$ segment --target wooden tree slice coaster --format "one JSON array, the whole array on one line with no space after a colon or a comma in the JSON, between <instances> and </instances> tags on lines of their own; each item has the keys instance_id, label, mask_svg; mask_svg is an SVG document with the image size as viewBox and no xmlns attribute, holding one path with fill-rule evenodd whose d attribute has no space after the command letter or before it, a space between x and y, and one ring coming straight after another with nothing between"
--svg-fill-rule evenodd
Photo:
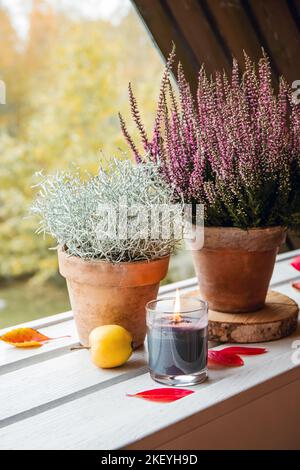
<instances>
[{"instance_id":1,"label":"wooden tree slice coaster","mask_svg":"<svg viewBox=\"0 0 300 470\"><path fill-rule=\"evenodd\" d=\"M213 341L237 343L251 343L271 341L285 337L293 333L297 327L299 307L296 302L287 296L274 291L269 291L267 297L265 307L258 311L250 313L225 313L209 310L209 319L208 332L209 340ZM199 295L199 291L193 291L187 295Z\"/></svg>"}]
</instances>

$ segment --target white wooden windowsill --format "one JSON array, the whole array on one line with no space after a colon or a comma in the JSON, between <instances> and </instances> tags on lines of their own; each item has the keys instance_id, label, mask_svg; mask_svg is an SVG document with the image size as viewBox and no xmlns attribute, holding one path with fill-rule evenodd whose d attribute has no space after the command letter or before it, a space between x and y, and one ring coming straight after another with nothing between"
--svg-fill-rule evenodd
<instances>
[{"instance_id":1,"label":"white wooden windowsill","mask_svg":"<svg viewBox=\"0 0 300 470\"><path fill-rule=\"evenodd\" d=\"M87 350L70 351L70 346L77 344L78 340L71 311L31 322L25 325L38 329L51 337L69 334L70 338L56 340L36 349L20 350L5 344L0 343L0 449L202 449L239 448L300 448L300 438L298 430L300 419L300 364L292 362L293 345L296 340L300 340L300 327L292 337L263 345L270 349L266 355L245 358L245 367L209 370L209 381L192 389L197 393L170 404L155 403L129 397L125 394L161 386L151 380L147 371L145 350L136 351L126 366L112 370L99 370L91 364ZM290 265L291 258L300 254L300 250L278 255L271 285L273 289L286 294L300 303L300 295L289 284L300 276ZM196 278L160 288L160 295L172 293L178 286L183 292L196 288Z\"/></svg>"}]
</instances>

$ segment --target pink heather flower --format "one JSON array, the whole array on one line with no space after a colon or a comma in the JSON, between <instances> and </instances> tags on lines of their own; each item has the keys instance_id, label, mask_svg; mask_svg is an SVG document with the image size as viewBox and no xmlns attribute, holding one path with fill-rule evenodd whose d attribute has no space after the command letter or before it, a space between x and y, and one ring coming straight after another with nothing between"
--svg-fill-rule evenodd
<instances>
[{"instance_id":1,"label":"pink heather flower","mask_svg":"<svg viewBox=\"0 0 300 470\"><path fill-rule=\"evenodd\" d=\"M273 90L270 62L264 51L258 64L253 63L244 52L245 70L242 75L237 61L233 59L231 78L224 73L216 72L213 78L208 79L203 66L199 72L197 94L193 96L180 63L177 70L178 93L173 89L170 77L175 58L174 48L168 60L161 84L154 127L151 139L146 135L131 86L129 86L129 98L132 115L140 134L142 144L148 159L159 164L163 176L174 189L174 199L183 197L186 202L206 204L206 223L210 225L224 225L242 227L266 226L279 224L300 228L300 105L295 104L291 98L291 89L284 79L280 78L277 92ZM120 115L121 129L138 163L144 161L128 132L124 121Z\"/></svg>"}]
</instances>

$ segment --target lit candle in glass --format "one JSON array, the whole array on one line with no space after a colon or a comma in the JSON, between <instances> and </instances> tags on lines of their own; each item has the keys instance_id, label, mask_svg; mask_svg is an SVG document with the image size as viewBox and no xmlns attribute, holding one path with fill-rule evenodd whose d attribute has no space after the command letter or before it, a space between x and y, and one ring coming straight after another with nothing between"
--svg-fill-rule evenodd
<instances>
[{"instance_id":1,"label":"lit candle in glass","mask_svg":"<svg viewBox=\"0 0 300 470\"><path fill-rule=\"evenodd\" d=\"M179 296L178 290L175 298L164 298L152 301L147 304L147 333L149 366L151 377L155 380L164 384L171 385L193 385L204 381L207 377L207 362L208 340L207 328L208 322L208 310L207 303L197 297Z\"/></svg>"}]
</instances>

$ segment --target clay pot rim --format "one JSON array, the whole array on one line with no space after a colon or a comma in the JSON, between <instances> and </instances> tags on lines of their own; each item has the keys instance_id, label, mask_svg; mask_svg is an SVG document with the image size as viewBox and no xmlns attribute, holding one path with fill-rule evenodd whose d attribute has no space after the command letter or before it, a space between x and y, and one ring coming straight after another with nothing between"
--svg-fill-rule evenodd
<instances>
[{"instance_id":1,"label":"clay pot rim","mask_svg":"<svg viewBox=\"0 0 300 470\"><path fill-rule=\"evenodd\" d=\"M115 266L121 266L143 264L147 264L155 262L158 262L162 260L170 258L170 253L161 257L149 260L146 259L144 260L129 261L123 262L115 262L115 263L110 261L101 259L97 260L93 259L85 259L75 255L69 254L68 254L66 250L64 250L62 246L59 246L57 250L62 255L68 258L72 258L77 260L82 263L86 263L90 265L94 265L105 264Z\"/></svg>"},{"instance_id":2,"label":"clay pot rim","mask_svg":"<svg viewBox=\"0 0 300 470\"><path fill-rule=\"evenodd\" d=\"M202 249L224 249L248 251L268 251L280 246L285 240L287 230L287 226L273 226L244 229L236 227L225 227L219 226L205 227L204 225L204 244Z\"/></svg>"},{"instance_id":3,"label":"clay pot rim","mask_svg":"<svg viewBox=\"0 0 300 470\"><path fill-rule=\"evenodd\" d=\"M282 225L270 226L261 227L243 228L227 226L205 226L204 224L204 230L213 230L211 231L224 230L229 231L242 232L246 233L247 232L256 232L268 230L269 232L273 231L275 232L281 230L287 230L287 226Z\"/></svg>"},{"instance_id":4,"label":"clay pot rim","mask_svg":"<svg viewBox=\"0 0 300 470\"><path fill-rule=\"evenodd\" d=\"M143 260L136 262L130 262L112 263L105 260L93 261L87 261L73 255L68 255L68 253L60 248L58 251L59 273L68 280L76 282L80 284L96 285L100 287L110 286L113 287L132 287L152 285L160 282L165 276L167 272L170 256L166 256L149 261Z\"/></svg>"}]
</instances>

